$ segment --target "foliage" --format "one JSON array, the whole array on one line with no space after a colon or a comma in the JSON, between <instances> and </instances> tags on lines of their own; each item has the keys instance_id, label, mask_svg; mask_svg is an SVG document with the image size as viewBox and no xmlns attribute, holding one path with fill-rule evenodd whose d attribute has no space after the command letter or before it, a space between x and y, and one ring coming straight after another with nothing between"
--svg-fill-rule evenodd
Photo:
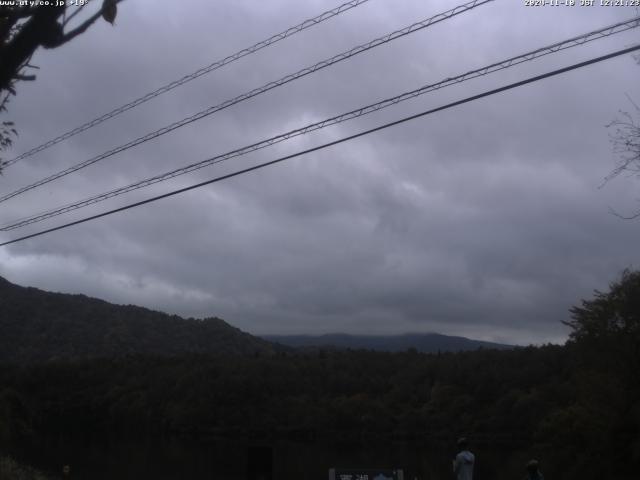
<instances>
[{"instance_id":1,"label":"foliage","mask_svg":"<svg viewBox=\"0 0 640 480\"><path fill-rule=\"evenodd\" d=\"M171 355L185 353L233 354L246 353L272 354L275 350L272 344L242 332L216 317L203 320L186 319L134 306L119 306L81 295L67 295L14 285L0 277L0 361L18 362L22 363L67 358L111 357L139 353Z\"/></svg>"},{"instance_id":2,"label":"foliage","mask_svg":"<svg viewBox=\"0 0 640 480\"><path fill-rule=\"evenodd\" d=\"M633 109L630 111L619 110L619 116L606 126L613 131L609 135L613 149L613 153L618 157L616 166L605 179L605 183L623 174L629 174L636 177L640 176L640 106L628 95L626 95ZM640 218L640 209L629 215L622 215L612 210L610 212L621 218L628 219ZM640 54L632 56L640 66Z\"/></svg>"},{"instance_id":3,"label":"foliage","mask_svg":"<svg viewBox=\"0 0 640 480\"><path fill-rule=\"evenodd\" d=\"M28 439L32 432L30 423L32 415L27 409L24 400L20 394L11 388L4 388L0 390L0 444L6 444L14 440Z\"/></svg>"},{"instance_id":4,"label":"foliage","mask_svg":"<svg viewBox=\"0 0 640 480\"><path fill-rule=\"evenodd\" d=\"M2 121L0 124L0 152L8 149L12 145L14 136L17 136L17 132L12 121ZM0 91L0 114L7 111L7 105L9 101L10 95L15 94L15 90L13 87L13 82L11 82L8 90L3 97ZM2 170L5 163L0 156L0 174Z\"/></svg>"},{"instance_id":5,"label":"foliage","mask_svg":"<svg viewBox=\"0 0 640 480\"><path fill-rule=\"evenodd\" d=\"M48 478L41 472L30 467L23 466L14 461L12 458L4 456L0 456L0 479L5 480L47 480Z\"/></svg>"},{"instance_id":6,"label":"foliage","mask_svg":"<svg viewBox=\"0 0 640 480\"><path fill-rule=\"evenodd\" d=\"M638 332L640 308L640 272L625 271L607 292L600 292L571 310L571 337L567 345L424 355L414 350L392 353L361 350L262 351L238 350L235 355L187 354L166 356L138 355L91 358L84 354L41 363L0 365L0 429L10 441L21 435L69 434L132 437L182 434L257 439L289 438L299 440L327 439L351 442L403 440L441 446L452 445L459 435L469 436L473 445L506 451L519 450L542 460L546 477L585 480L608 478L633 479L640 468L640 383L637 376ZM127 318L117 327L126 330L128 323L155 313L129 306L103 311L84 296L79 303L57 304L62 298L32 289L31 297L7 282L0 286L0 310L17 323L49 313L52 323L62 322L64 328L74 329L63 314L65 308L84 306L87 323L94 316L107 324L110 318ZM142 329L154 337L154 322L169 321L163 316L153 316ZM30 330L32 345L36 345L47 324L39 323L39 330ZM11 332L11 322L3 324L2 331ZM144 344L144 334L138 333L139 346Z\"/></svg>"},{"instance_id":7,"label":"foliage","mask_svg":"<svg viewBox=\"0 0 640 480\"><path fill-rule=\"evenodd\" d=\"M610 180L624 173L627 173L637 177L640 176L640 106L630 100L634 109L631 113L626 111L621 111L620 116L607 126L614 130L610 135L610 139L613 146L613 151L618 157L617 165L607 177L606 181ZM627 219L640 218L640 210L628 216L617 215Z\"/></svg>"},{"instance_id":8,"label":"foliage","mask_svg":"<svg viewBox=\"0 0 640 480\"><path fill-rule=\"evenodd\" d=\"M99 9L90 16L78 22L76 17L88 6L97 3L92 1L66 2L14 2L10 5L0 4L0 113L4 112L10 96L16 94L16 82L36 80L31 70L36 68L29 63L34 52L41 47L49 49L60 47L83 33L100 18L113 24L117 11L117 5L121 0L103 0ZM13 123L4 121L0 130L0 151L4 150L12 144L12 135L16 134ZM0 160L0 173L4 162Z\"/></svg>"},{"instance_id":9,"label":"foliage","mask_svg":"<svg viewBox=\"0 0 640 480\"><path fill-rule=\"evenodd\" d=\"M338 438L353 442L381 439L425 442L440 445L453 445L457 436L468 433L474 444L494 445L501 448L532 447L538 424L558 407L569 406L574 399L566 353L561 346L549 346L508 351L482 350L452 354L389 353L365 351L336 351L312 354L280 354L273 356L225 356L193 355L168 358L143 356L83 361L50 362L26 367L14 365L0 368L0 384L12 388L22 398L35 430L42 432L94 433L123 436L174 434L308 440L319 438Z\"/></svg>"},{"instance_id":10,"label":"foliage","mask_svg":"<svg viewBox=\"0 0 640 480\"><path fill-rule=\"evenodd\" d=\"M585 478L614 478L617 474L612 470L615 465L640 465L640 360L640 271L625 270L618 281L612 283L608 292L595 291L593 299L582 301L581 305L571 308L572 319L565 323L572 328L571 341L567 348L571 351L574 367L573 381L578 395L573 403L566 408L557 410L544 429L549 436L570 441L590 453L591 466ZM563 454L567 463L576 466L569 451Z\"/></svg>"},{"instance_id":11,"label":"foliage","mask_svg":"<svg viewBox=\"0 0 640 480\"><path fill-rule=\"evenodd\" d=\"M564 322L573 329L569 337L575 342L588 342L592 345L613 340L618 341L624 338L632 338L637 340L640 336L640 271L625 270L622 274L620 280L611 284L608 292L594 291L594 299L582 301L582 306L570 309L572 320Z\"/></svg>"}]
</instances>

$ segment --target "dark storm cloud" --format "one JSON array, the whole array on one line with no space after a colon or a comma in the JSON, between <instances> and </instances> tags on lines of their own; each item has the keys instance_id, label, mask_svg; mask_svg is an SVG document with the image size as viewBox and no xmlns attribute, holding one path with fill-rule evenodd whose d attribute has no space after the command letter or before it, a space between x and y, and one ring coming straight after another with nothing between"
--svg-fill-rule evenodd
<instances>
[{"instance_id":1,"label":"dark storm cloud","mask_svg":"<svg viewBox=\"0 0 640 480\"><path fill-rule=\"evenodd\" d=\"M463 106L172 199L15 245L0 251L1 274L13 281L52 290L81 293L197 317L217 315L252 333L312 332L397 333L407 331L436 331L518 343L564 340L567 309L596 288L603 288L625 267L637 265L638 223L624 222L607 213L608 208L634 208L637 184L625 180L597 188L614 163L604 125L628 104L625 93L638 99L638 67L629 56ZM0 221L7 221L172 169L323 118L632 16L632 8L526 8L518 2L499 1L260 96L1 205ZM23 85L10 110L21 130L15 154L176 78L333 6L338 2L247 2L193 2L188 11L177 2L158 8L154 2L124 2L115 29L103 23L63 49L39 53L34 60L41 68L37 82ZM1 181L2 191L11 190L160 127L383 34L452 7L456 3L371 0L369 4L185 86L8 169ZM87 209L68 217L74 219L306 148L463 97L629 45L638 37L636 31L437 92L349 123L323 131ZM55 226L62 217L39 225Z\"/></svg>"}]
</instances>

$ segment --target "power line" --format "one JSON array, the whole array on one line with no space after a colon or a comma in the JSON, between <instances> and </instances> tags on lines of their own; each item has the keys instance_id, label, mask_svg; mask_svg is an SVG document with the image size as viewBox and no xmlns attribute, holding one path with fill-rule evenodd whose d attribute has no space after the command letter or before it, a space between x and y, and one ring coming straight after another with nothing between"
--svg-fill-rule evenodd
<instances>
[{"instance_id":1,"label":"power line","mask_svg":"<svg viewBox=\"0 0 640 480\"><path fill-rule=\"evenodd\" d=\"M618 33L640 26L640 16L578 36L513 57L492 64L439 82L423 86L417 89L320 121L214 157L142 180L135 183L93 196L86 199L33 215L15 220L0 227L0 231L8 231L31 224L81 208L200 169L215 164L250 153L301 135L365 115L442 88L508 68L515 65Z\"/></svg>"},{"instance_id":2,"label":"power line","mask_svg":"<svg viewBox=\"0 0 640 480\"><path fill-rule=\"evenodd\" d=\"M0 247L39 236L133 208L211 184L269 166L342 143L397 125L431 114L522 86L619 56L640 50L640 44L618 51L536 76L460 100L429 110L378 126L374 128L330 142L292 154L247 168L193 185L176 190L115 209L65 224L1 243Z\"/></svg>"},{"instance_id":3,"label":"power line","mask_svg":"<svg viewBox=\"0 0 640 480\"><path fill-rule=\"evenodd\" d=\"M100 116L25 152L4 164L7 167L23 159L31 156L110 119L169 91L193 80L276 43L309 28L332 18L371 0L351 0L321 14L300 23L268 38L215 62L181 78L173 81L128 103Z\"/></svg>"},{"instance_id":4,"label":"power line","mask_svg":"<svg viewBox=\"0 0 640 480\"><path fill-rule=\"evenodd\" d=\"M266 84L220 104L211 107L122 145L52 175L0 197L0 203L9 199L86 167L106 158L153 139L241 102L315 72L369 50L420 30L495 0L472 0L472 1L383 36L313 65Z\"/></svg>"}]
</instances>

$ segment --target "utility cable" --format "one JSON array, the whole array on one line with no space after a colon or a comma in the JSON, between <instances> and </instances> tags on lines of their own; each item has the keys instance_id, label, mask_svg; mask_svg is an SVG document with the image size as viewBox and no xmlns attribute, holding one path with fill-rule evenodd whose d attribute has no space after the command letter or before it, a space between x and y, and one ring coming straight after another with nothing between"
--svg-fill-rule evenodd
<instances>
[{"instance_id":1,"label":"utility cable","mask_svg":"<svg viewBox=\"0 0 640 480\"><path fill-rule=\"evenodd\" d=\"M75 128L21 154L5 163L3 167L7 167L23 159L31 156L110 119L193 80L267 47L336 16L371 0L351 0L321 14L300 23L268 38L215 62L181 78L165 85L136 99Z\"/></svg>"},{"instance_id":2,"label":"utility cable","mask_svg":"<svg viewBox=\"0 0 640 480\"><path fill-rule=\"evenodd\" d=\"M80 163L58 172L45 178L0 197L0 203L9 199L86 167L104 159L165 134L241 102L315 72L369 50L402 37L416 32L435 24L495 0L474 0L457 7L378 38L330 58L276 80L222 103L208 108L174 123L169 125Z\"/></svg>"},{"instance_id":3,"label":"utility cable","mask_svg":"<svg viewBox=\"0 0 640 480\"><path fill-rule=\"evenodd\" d=\"M439 82L423 86L417 89L308 125L211 158L176 169L121 187L79 201L15 220L0 226L0 231L7 231L35 223L145 187L215 164L223 162L313 131L363 116L438 89L492 73L566 49L599 39L640 26L640 16L578 36L513 57L492 64Z\"/></svg>"},{"instance_id":4,"label":"utility cable","mask_svg":"<svg viewBox=\"0 0 640 480\"><path fill-rule=\"evenodd\" d=\"M190 186L179 189L141 201L95 215L71 222L5 242L0 243L0 247L39 236L110 215L192 190L269 166L294 158L330 147L394 126L428 115L522 86L619 56L640 50L640 44L610 53L605 55L513 83L429 110L378 126L374 128L327 143L266 162Z\"/></svg>"}]
</instances>

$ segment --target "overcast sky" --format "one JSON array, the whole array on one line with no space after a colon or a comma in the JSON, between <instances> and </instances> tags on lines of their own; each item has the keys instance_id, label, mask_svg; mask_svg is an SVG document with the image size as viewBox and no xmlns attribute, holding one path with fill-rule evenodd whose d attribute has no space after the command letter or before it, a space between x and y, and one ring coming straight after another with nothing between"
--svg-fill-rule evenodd
<instances>
[{"instance_id":1,"label":"overcast sky","mask_svg":"<svg viewBox=\"0 0 640 480\"><path fill-rule=\"evenodd\" d=\"M623 269L640 265L640 221L619 220L609 209L628 215L638 207L640 182L622 177L598 188L615 163L606 124L640 100L640 66L630 54L404 124L268 168L92 222L0 248L0 274L12 282L60 292L78 293L194 317L217 316L252 334L348 332L362 334L434 332L519 344L565 341L568 308L615 280ZM1 204L1 224L240 147L246 144L637 15L632 7L527 7L523 0L498 0L262 95ZM31 62L39 66L37 81L20 84L7 118L15 121L20 134L7 159L201 67L340 4L340 0L186 0L181 2L128 0L121 4L115 26L102 21L76 40L54 51L38 51ZM175 121L360 44L458 5L458 0L372 0L355 9L192 82L9 168L0 179L0 193L9 192ZM54 219L0 235L4 241L330 141L511 82L632 45L640 40L637 29L422 96L388 109Z\"/></svg>"}]
</instances>

